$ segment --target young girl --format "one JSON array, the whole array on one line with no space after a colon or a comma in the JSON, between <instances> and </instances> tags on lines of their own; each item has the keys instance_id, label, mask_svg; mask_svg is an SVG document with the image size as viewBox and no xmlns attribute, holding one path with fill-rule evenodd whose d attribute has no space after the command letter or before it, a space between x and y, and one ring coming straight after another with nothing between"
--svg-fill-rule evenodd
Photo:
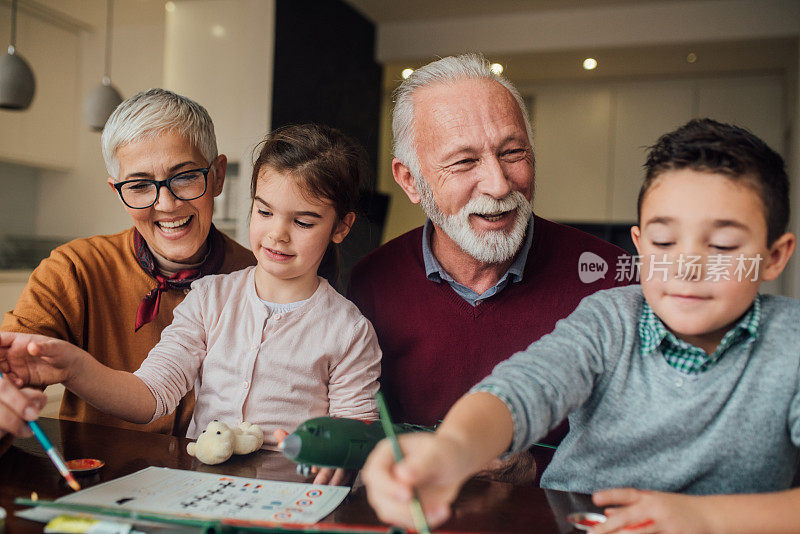
<instances>
[{"instance_id":1,"label":"young girl","mask_svg":"<svg viewBox=\"0 0 800 534\"><path fill-rule=\"evenodd\" d=\"M80 349L65 342L44 337L3 333L0 342L0 364L19 378L18 383L42 384L59 382L99 409L133 422L147 423L173 411L182 397L195 387L196 406L186 436L195 439L214 418L231 425L244 421L261 425L270 445L310 417L326 415L364 419L377 419L373 397L378 387L381 353L371 323L349 302L316 273L328 246L342 242L355 220L354 210L364 166L361 149L341 133L325 126L305 125L280 128L264 141L253 169L251 188L250 244L258 265L227 275L206 276L192 284L192 290L175 310L173 323L163 331L161 339L135 373L129 373L108 368ZM337 482L343 475L326 469L317 476L316 483Z\"/></svg>"}]
</instances>

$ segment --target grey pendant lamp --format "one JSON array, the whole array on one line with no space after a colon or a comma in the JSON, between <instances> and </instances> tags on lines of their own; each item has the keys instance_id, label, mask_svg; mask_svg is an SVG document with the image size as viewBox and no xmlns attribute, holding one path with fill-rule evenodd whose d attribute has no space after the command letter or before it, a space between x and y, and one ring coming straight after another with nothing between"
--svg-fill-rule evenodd
<instances>
[{"instance_id":1,"label":"grey pendant lamp","mask_svg":"<svg viewBox=\"0 0 800 534\"><path fill-rule=\"evenodd\" d=\"M93 131L102 131L110 115L123 100L121 94L111 83L110 77L113 6L113 0L107 0L107 10L104 75L101 83L92 90L84 101L83 115L86 121Z\"/></svg>"},{"instance_id":2,"label":"grey pendant lamp","mask_svg":"<svg viewBox=\"0 0 800 534\"><path fill-rule=\"evenodd\" d=\"M17 0L12 0L11 11L11 30L10 43L7 54L0 58L0 108L10 110L24 110L29 107L34 96L35 90L35 78L29 65L16 51L16 26Z\"/></svg>"}]
</instances>

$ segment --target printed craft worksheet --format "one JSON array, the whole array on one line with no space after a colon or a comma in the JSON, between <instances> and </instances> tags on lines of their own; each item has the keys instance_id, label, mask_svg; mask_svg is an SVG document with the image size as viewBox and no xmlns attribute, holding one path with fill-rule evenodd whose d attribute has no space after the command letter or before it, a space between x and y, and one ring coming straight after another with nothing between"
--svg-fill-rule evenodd
<instances>
[{"instance_id":1,"label":"printed craft worksheet","mask_svg":"<svg viewBox=\"0 0 800 534\"><path fill-rule=\"evenodd\" d=\"M315 523L333 511L347 495L350 488L297 483L271 481L157 467L149 467L135 473L61 498L56 501L102 506L144 512L179 515L195 518L210 519L230 518L288 523Z\"/></svg>"}]
</instances>

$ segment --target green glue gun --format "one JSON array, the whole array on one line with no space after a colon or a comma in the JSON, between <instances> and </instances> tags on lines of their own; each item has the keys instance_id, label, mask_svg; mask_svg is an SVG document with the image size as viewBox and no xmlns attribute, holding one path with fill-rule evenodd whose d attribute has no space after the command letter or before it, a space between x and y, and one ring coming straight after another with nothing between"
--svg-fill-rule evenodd
<instances>
[{"instance_id":1,"label":"green glue gun","mask_svg":"<svg viewBox=\"0 0 800 534\"><path fill-rule=\"evenodd\" d=\"M353 419L325 416L310 419L301 424L295 431L284 439L279 446L285 456L298 464L298 472L307 476L311 466L337 468L356 470L363 466L369 454L379 441L387 437L379 421L369 422ZM396 434L423 431L432 432L435 428L409 424L394 424Z\"/></svg>"}]
</instances>

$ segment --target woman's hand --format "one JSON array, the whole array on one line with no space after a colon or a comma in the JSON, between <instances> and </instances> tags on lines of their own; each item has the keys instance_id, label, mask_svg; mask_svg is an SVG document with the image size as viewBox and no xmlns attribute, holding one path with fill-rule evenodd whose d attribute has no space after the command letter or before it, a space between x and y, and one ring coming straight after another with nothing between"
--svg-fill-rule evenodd
<instances>
[{"instance_id":1,"label":"woman's hand","mask_svg":"<svg viewBox=\"0 0 800 534\"><path fill-rule=\"evenodd\" d=\"M596 505L606 507L605 512L608 519L605 523L594 528L592 532L598 534L620 533L631 534L659 533L664 534L704 534L712 531L707 515L711 507L703 504L705 497L640 490L628 488L597 491L593 496L593 501Z\"/></svg>"},{"instance_id":2,"label":"woman's hand","mask_svg":"<svg viewBox=\"0 0 800 534\"><path fill-rule=\"evenodd\" d=\"M33 389L19 389L5 377L0 377L0 438L8 433L22 437L29 437L31 433L26 423L36 419L46 403L46 397L43 392Z\"/></svg>"},{"instance_id":3,"label":"woman's hand","mask_svg":"<svg viewBox=\"0 0 800 534\"><path fill-rule=\"evenodd\" d=\"M39 335L9 332L0 332L0 369L18 388L24 385L43 386L61 382L67 382L80 372L79 366L85 357L92 358L89 354L77 347L65 341Z\"/></svg>"}]
</instances>

